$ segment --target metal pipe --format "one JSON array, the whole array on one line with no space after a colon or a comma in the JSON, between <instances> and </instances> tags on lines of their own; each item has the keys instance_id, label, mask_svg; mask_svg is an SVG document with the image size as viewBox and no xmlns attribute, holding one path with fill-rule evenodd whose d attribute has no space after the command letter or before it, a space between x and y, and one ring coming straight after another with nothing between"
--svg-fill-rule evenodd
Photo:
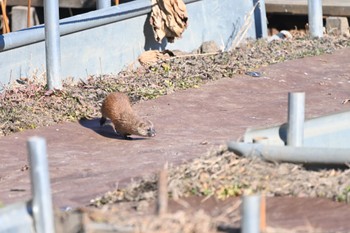
<instances>
[{"instance_id":1,"label":"metal pipe","mask_svg":"<svg viewBox=\"0 0 350 233\"><path fill-rule=\"evenodd\" d=\"M228 142L228 149L233 152L240 156L253 157L259 157L266 160L270 161L283 162L302 163L319 164L345 164L350 162L350 149L321 148L309 147L300 147L280 146L276 146L261 144L244 143L232 142Z\"/></svg>"},{"instance_id":2,"label":"metal pipe","mask_svg":"<svg viewBox=\"0 0 350 233\"><path fill-rule=\"evenodd\" d=\"M298 92L294 93L288 93L288 120L287 141L287 145L290 146L297 146L295 147L303 146L304 135L304 131L305 109L305 93L301 92Z\"/></svg>"},{"instance_id":3,"label":"metal pipe","mask_svg":"<svg viewBox=\"0 0 350 233\"><path fill-rule=\"evenodd\" d=\"M96 8L98 9L102 9L106 8L111 7L111 0L97 0L96 3Z\"/></svg>"},{"instance_id":4,"label":"metal pipe","mask_svg":"<svg viewBox=\"0 0 350 233\"><path fill-rule=\"evenodd\" d=\"M46 72L48 87L49 90L58 89L62 89L62 81L60 77L60 68L61 64L60 53L60 44L59 21L59 7L58 0L44 0L44 9L45 31L45 40L46 62Z\"/></svg>"},{"instance_id":5,"label":"metal pipe","mask_svg":"<svg viewBox=\"0 0 350 233\"><path fill-rule=\"evenodd\" d=\"M322 4L322 0L308 0L308 16L309 28L310 36L313 38L317 38L323 37L323 21Z\"/></svg>"},{"instance_id":6,"label":"metal pipe","mask_svg":"<svg viewBox=\"0 0 350 233\"><path fill-rule=\"evenodd\" d=\"M31 176L31 180L32 194L33 197L32 202L32 208L36 231L38 233L55 233L51 193L48 166L47 156L46 149L46 143L44 138L36 137L31 137L28 141L27 146L28 146Z\"/></svg>"},{"instance_id":7,"label":"metal pipe","mask_svg":"<svg viewBox=\"0 0 350 233\"><path fill-rule=\"evenodd\" d=\"M348 139L350 138L350 111L333 114L319 117L311 119L305 121L304 126L304 140L303 145L304 147L335 148L350 148L350 144ZM248 129L244 135L244 142L249 143L253 142L257 138L265 138L265 144L274 145L278 145L282 146L286 144L287 132L287 124L283 124L281 125L267 128L257 129Z\"/></svg>"},{"instance_id":8,"label":"metal pipe","mask_svg":"<svg viewBox=\"0 0 350 233\"><path fill-rule=\"evenodd\" d=\"M151 12L152 5L149 0L140 0L111 7L75 16L60 20L60 26L59 28L61 36L85 30L132 18L147 14ZM7 34L0 35L0 51L9 50L18 47L38 42L43 41L45 37L44 32L44 25L39 25L34 27ZM203 0L184 0L185 3L188 4Z\"/></svg>"},{"instance_id":9,"label":"metal pipe","mask_svg":"<svg viewBox=\"0 0 350 233\"><path fill-rule=\"evenodd\" d=\"M259 233L260 231L260 203L261 199L260 195L245 195L244 197L243 195L242 209L241 230L242 233Z\"/></svg>"},{"instance_id":10,"label":"metal pipe","mask_svg":"<svg viewBox=\"0 0 350 233\"><path fill-rule=\"evenodd\" d=\"M255 23L256 37L259 38L266 38L267 36L267 20L266 15L265 0L253 0L253 3L254 5L258 3L258 4L255 10L254 11L254 19Z\"/></svg>"}]
</instances>

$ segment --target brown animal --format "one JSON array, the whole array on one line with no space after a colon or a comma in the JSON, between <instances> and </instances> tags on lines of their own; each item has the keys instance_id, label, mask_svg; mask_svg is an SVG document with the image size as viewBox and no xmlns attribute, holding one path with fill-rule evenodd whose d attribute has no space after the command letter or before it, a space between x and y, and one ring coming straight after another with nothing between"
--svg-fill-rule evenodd
<instances>
[{"instance_id":1,"label":"brown animal","mask_svg":"<svg viewBox=\"0 0 350 233\"><path fill-rule=\"evenodd\" d=\"M131 139L127 136L133 135L137 135L147 137L152 137L156 135L156 133L152 123L141 118L134 112L131 106L128 96L124 94L119 92L115 92L108 95L103 102L101 110L102 116L100 120L100 124L101 126L105 124L107 117L112 121L115 131L117 132L126 139Z\"/></svg>"}]
</instances>

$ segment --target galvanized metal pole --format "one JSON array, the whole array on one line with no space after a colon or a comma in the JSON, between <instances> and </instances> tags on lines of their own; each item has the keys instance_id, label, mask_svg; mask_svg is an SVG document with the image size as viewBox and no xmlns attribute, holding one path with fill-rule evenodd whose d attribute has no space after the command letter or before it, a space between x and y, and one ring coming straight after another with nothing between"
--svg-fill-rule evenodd
<instances>
[{"instance_id":1,"label":"galvanized metal pole","mask_svg":"<svg viewBox=\"0 0 350 233\"><path fill-rule=\"evenodd\" d=\"M108 8L106 7L111 7L111 0L97 0L96 3L96 8L99 9Z\"/></svg>"},{"instance_id":2,"label":"galvanized metal pole","mask_svg":"<svg viewBox=\"0 0 350 233\"><path fill-rule=\"evenodd\" d=\"M294 93L289 93L288 96L288 119L287 140L287 144L288 146L292 146L299 147L303 145L304 135L304 130L305 108L305 93L301 92L296 92Z\"/></svg>"},{"instance_id":3,"label":"galvanized metal pole","mask_svg":"<svg viewBox=\"0 0 350 233\"><path fill-rule=\"evenodd\" d=\"M244 233L259 233L260 231L260 203L261 199L260 195L245 195L244 197L243 195L242 209L243 213L241 221L241 232Z\"/></svg>"},{"instance_id":4,"label":"galvanized metal pole","mask_svg":"<svg viewBox=\"0 0 350 233\"><path fill-rule=\"evenodd\" d=\"M331 148L323 147L325 148L317 147L297 147L274 145L266 145L258 143L241 143L232 141L228 143L228 149L236 154L241 156L252 157L258 157L269 161L280 162L300 163L317 164L349 164L350 160L350 148Z\"/></svg>"},{"instance_id":5,"label":"galvanized metal pole","mask_svg":"<svg viewBox=\"0 0 350 233\"><path fill-rule=\"evenodd\" d=\"M60 75L61 60L60 53L60 43L59 20L59 7L58 0L44 0L44 10L45 32L45 38L46 60L46 70L48 89L51 90L58 89L62 89L62 81Z\"/></svg>"},{"instance_id":6,"label":"galvanized metal pole","mask_svg":"<svg viewBox=\"0 0 350 233\"><path fill-rule=\"evenodd\" d=\"M31 182L33 199L32 203L32 207L36 232L39 233L55 233L51 193L50 184L48 165L47 155L46 150L46 143L44 138L37 137L33 137L28 140L27 146L28 144L29 157L31 172Z\"/></svg>"},{"instance_id":7,"label":"galvanized metal pole","mask_svg":"<svg viewBox=\"0 0 350 233\"><path fill-rule=\"evenodd\" d=\"M322 4L322 0L308 0L308 12L309 30L310 36L313 38L319 38L323 36L323 21Z\"/></svg>"},{"instance_id":8,"label":"galvanized metal pole","mask_svg":"<svg viewBox=\"0 0 350 233\"><path fill-rule=\"evenodd\" d=\"M256 38L266 38L268 34L267 31L267 20L266 15L265 0L253 0L253 4L255 5L258 4L255 10L254 11L254 18L255 24Z\"/></svg>"}]
</instances>

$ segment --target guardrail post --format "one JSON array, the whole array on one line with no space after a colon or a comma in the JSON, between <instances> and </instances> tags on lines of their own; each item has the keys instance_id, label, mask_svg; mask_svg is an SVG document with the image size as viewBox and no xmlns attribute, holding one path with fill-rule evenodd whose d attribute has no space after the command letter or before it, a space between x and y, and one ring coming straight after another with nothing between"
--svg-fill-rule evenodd
<instances>
[{"instance_id":1,"label":"guardrail post","mask_svg":"<svg viewBox=\"0 0 350 233\"><path fill-rule=\"evenodd\" d=\"M96 3L96 8L99 9L108 8L106 7L111 7L111 0L97 0Z\"/></svg>"},{"instance_id":2,"label":"guardrail post","mask_svg":"<svg viewBox=\"0 0 350 233\"><path fill-rule=\"evenodd\" d=\"M46 70L48 89L51 90L58 89L62 89L62 81L60 75L61 60L60 51L60 43L59 20L59 7L58 0L44 0L44 10L45 32L45 40L46 62Z\"/></svg>"},{"instance_id":3,"label":"guardrail post","mask_svg":"<svg viewBox=\"0 0 350 233\"><path fill-rule=\"evenodd\" d=\"M253 5L258 4L254 11L255 27L256 34L256 38L267 38L268 35L267 30L267 20L266 15L265 0L253 0Z\"/></svg>"},{"instance_id":4,"label":"guardrail post","mask_svg":"<svg viewBox=\"0 0 350 233\"><path fill-rule=\"evenodd\" d=\"M242 233L259 233L260 231L260 206L261 196L257 194L255 195L247 195L243 196L242 209L241 230Z\"/></svg>"},{"instance_id":5,"label":"guardrail post","mask_svg":"<svg viewBox=\"0 0 350 233\"><path fill-rule=\"evenodd\" d=\"M308 14L309 28L310 36L313 38L317 38L323 37L323 21L322 4L322 0L308 0Z\"/></svg>"},{"instance_id":6,"label":"guardrail post","mask_svg":"<svg viewBox=\"0 0 350 233\"><path fill-rule=\"evenodd\" d=\"M33 137L29 139L27 144L29 153L30 169L31 173L32 199L32 208L34 220L35 228L37 233L55 233L51 193L50 184L48 164L46 149L46 143L44 138L37 137Z\"/></svg>"},{"instance_id":7,"label":"guardrail post","mask_svg":"<svg viewBox=\"0 0 350 233\"><path fill-rule=\"evenodd\" d=\"M299 147L303 145L304 137L304 131L305 109L305 93L301 92L297 92L293 93L288 93L288 119L287 140L287 144L288 146L292 146Z\"/></svg>"}]
</instances>

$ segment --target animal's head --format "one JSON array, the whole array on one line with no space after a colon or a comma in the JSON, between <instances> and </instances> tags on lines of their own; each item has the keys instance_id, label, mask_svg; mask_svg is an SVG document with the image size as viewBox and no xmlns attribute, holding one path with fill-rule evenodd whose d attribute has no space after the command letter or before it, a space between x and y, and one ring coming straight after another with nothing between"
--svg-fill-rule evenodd
<instances>
[{"instance_id":1,"label":"animal's head","mask_svg":"<svg viewBox=\"0 0 350 233\"><path fill-rule=\"evenodd\" d=\"M156 136L156 132L154 128L153 123L151 121L147 120L148 121L141 121L138 126L138 133L142 136L148 137L152 137Z\"/></svg>"}]
</instances>

